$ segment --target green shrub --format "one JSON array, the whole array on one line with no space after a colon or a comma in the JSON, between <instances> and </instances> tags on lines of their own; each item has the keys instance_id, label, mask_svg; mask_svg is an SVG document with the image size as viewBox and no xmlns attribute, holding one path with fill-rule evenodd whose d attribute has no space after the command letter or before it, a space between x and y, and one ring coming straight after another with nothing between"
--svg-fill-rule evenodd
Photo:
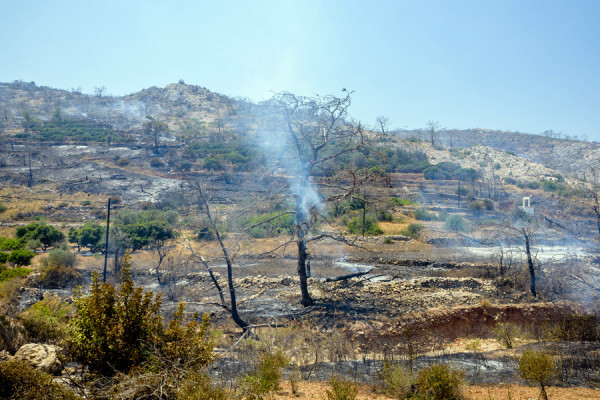
<instances>
[{"instance_id":1,"label":"green shrub","mask_svg":"<svg viewBox=\"0 0 600 400\"><path fill-rule=\"evenodd\" d=\"M504 177L503 180L506 184L515 185L517 184L517 180L511 177Z\"/></svg>"},{"instance_id":2,"label":"green shrub","mask_svg":"<svg viewBox=\"0 0 600 400\"><path fill-rule=\"evenodd\" d=\"M329 382L332 390L326 390L327 398L329 400L355 400L357 396L358 390L358 385L350 380L336 375L331 375Z\"/></svg>"},{"instance_id":3,"label":"green shrub","mask_svg":"<svg viewBox=\"0 0 600 400\"><path fill-rule=\"evenodd\" d=\"M364 234L370 236L379 235L383 233L383 231L372 217L366 217L364 227ZM359 235L363 234L363 228L362 217L353 217L347 224L347 229L350 234Z\"/></svg>"},{"instance_id":4,"label":"green shrub","mask_svg":"<svg viewBox=\"0 0 600 400\"><path fill-rule=\"evenodd\" d=\"M445 221L444 225L446 229L455 232L470 232L471 228L469 221L457 214L449 215Z\"/></svg>"},{"instance_id":5,"label":"green shrub","mask_svg":"<svg viewBox=\"0 0 600 400\"><path fill-rule=\"evenodd\" d=\"M149 354L146 346L156 342L162 331L162 323L159 311L162 301L159 293L155 298L152 292L144 292L141 287L135 287L131 276L129 258L127 254L123 261L121 284L119 289L108 283L101 283L98 273L93 272L91 287L87 296L80 290L76 291L74 304L78 315L70 322L70 334L67 340L67 347L74 359L88 365L92 370L111 376L117 371L127 371L147 360Z\"/></svg>"},{"instance_id":6,"label":"green shrub","mask_svg":"<svg viewBox=\"0 0 600 400\"><path fill-rule=\"evenodd\" d=\"M2 213L6 211L7 209L6 205L0 202L0 213Z\"/></svg>"},{"instance_id":7,"label":"green shrub","mask_svg":"<svg viewBox=\"0 0 600 400\"><path fill-rule=\"evenodd\" d=\"M437 219L436 215L434 213L430 213L426 208L420 207L415 210L415 211L414 215L415 219L423 221L433 221Z\"/></svg>"},{"instance_id":8,"label":"green shrub","mask_svg":"<svg viewBox=\"0 0 600 400\"><path fill-rule=\"evenodd\" d=\"M30 265L31 261L35 256L35 253L28 250L18 249L20 250L14 250L8 255L7 260L12 263L18 266Z\"/></svg>"},{"instance_id":9,"label":"green shrub","mask_svg":"<svg viewBox=\"0 0 600 400\"><path fill-rule=\"evenodd\" d=\"M0 282L4 282L14 278L23 278L27 276L31 270L24 268L18 267L16 268L8 269L1 272L0 273Z\"/></svg>"},{"instance_id":10,"label":"green shrub","mask_svg":"<svg viewBox=\"0 0 600 400\"><path fill-rule=\"evenodd\" d=\"M3 270L4 268L3 264L7 262L8 261L9 253L0 252L0 270Z\"/></svg>"},{"instance_id":11,"label":"green shrub","mask_svg":"<svg viewBox=\"0 0 600 400\"><path fill-rule=\"evenodd\" d=\"M148 369L173 368L178 369L193 368L198 369L204 367L214 360L213 343L210 339L208 317L204 316L200 323L196 321L196 316L190 321L183 319L184 305L180 304L168 326L164 329L160 312L162 300L160 294L155 296L152 291L144 292L143 287L135 287L131 274L129 253L123 259L121 286L117 289L109 283L101 283L97 273L93 273L91 287L88 295L84 295L80 289L76 291L74 302L76 316L69 324L69 334L65 343L68 350L74 359L88 365L92 371L112 375L119 371L127 372L145 363Z\"/></svg>"},{"instance_id":12,"label":"green shrub","mask_svg":"<svg viewBox=\"0 0 600 400\"><path fill-rule=\"evenodd\" d=\"M523 379L530 384L536 384L540 385L540 397L543 399L548 400L545 388L549 385L556 379L558 371L553 355L543 351L525 350L519 360L519 371Z\"/></svg>"},{"instance_id":13,"label":"green shrub","mask_svg":"<svg viewBox=\"0 0 600 400\"><path fill-rule=\"evenodd\" d=\"M5 399L51 400L62 400L79 399L76 395L68 389L60 384L53 381L53 377L49 374L34 368L32 365L25 361L19 360L11 360L0 363L0 398Z\"/></svg>"},{"instance_id":14,"label":"green shrub","mask_svg":"<svg viewBox=\"0 0 600 400\"><path fill-rule=\"evenodd\" d=\"M175 399L180 400L227 400L232 398L227 390L221 387L214 385L210 377L206 373L195 371L190 371L185 377L183 381L176 390Z\"/></svg>"},{"instance_id":15,"label":"green shrub","mask_svg":"<svg viewBox=\"0 0 600 400\"><path fill-rule=\"evenodd\" d=\"M390 222L393 220L393 216L391 212L384 210L377 210L376 212L378 221L385 221Z\"/></svg>"},{"instance_id":16,"label":"green shrub","mask_svg":"<svg viewBox=\"0 0 600 400\"><path fill-rule=\"evenodd\" d=\"M417 394L422 397L429 400L462 400L465 398L461 392L461 387L465 375L463 371L454 370L445 364L436 364L428 367L418 372L416 383L417 389Z\"/></svg>"},{"instance_id":17,"label":"green shrub","mask_svg":"<svg viewBox=\"0 0 600 400\"><path fill-rule=\"evenodd\" d=\"M150 166L156 168L158 168L164 166L164 162L159 158L157 157L155 157L150 160Z\"/></svg>"},{"instance_id":18,"label":"green shrub","mask_svg":"<svg viewBox=\"0 0 600 400\"><path fill-rule=\"evenodd\" d=\"M384 242L384 244L392 244L393 242L393 240L389 237L385 237Z\"/></svg>"},{"instance_id":19,"label":"green shrub","mask_svg":"<svg viewBox=\"0 0 600 400\"><path fill-rule=\"evenodd\" d=\"M89 206L91 205L91 201L87 200L85 200L81 202L81 206Z\"/></svg>"},{"instance_id":20,"label":"green shrub","mask_svg":"<svg viewBox=\"0 0 600 400\"><path fill-rule=\"evenodd\" d=\"M54 265L59 265L67 267L74 267L76 262L76 254L72 253L64 246L63 248L58 248L53 250L49 252L46 258L42 260L42 266L46 267Z\"/></svg>"},{"instance_id":21,"label":"green shrub","mask_svg":"<svg viewBox=\"0 0 600 400\"><path fill-rule=\"evenodd\" d=\"M423 225L418 223L410 223L407 228L401 232L403 235L408 236L414 239L418 239L423 229Z\"/></svg>"},{"instance_id":22,"label":"green shrub","mask_svg":"<svg viewBox=\"0 0 600 400\"><path fill-rule=\"evenodd\" d=\"M395 399L405 399L412 391L412 387L414 383L414 376L406 369L401 364L386 362L383 363L382 370L378 372L379 376L383 383L383 390L385 394Z\"/></svg>"},{"instance_id":23,"label":"green shrub","mask_svg":"<svg viewBox=\"0 0 600 400\"><path fill-rule=\"evenodd\" d=\"M394 205L397 206L409 206L416 205L419 204L408 199L399 198L393 197L391 197L391 199Z\"/></svg>"},{"instance_id":24,"label":"green shrub","mask_svg":"<svg viewBox=\"0 0 600 400\"><path fill-rule=\"evenodd\" d=\"M18 227L16 231L16 236L22 243L26 243L30 240L38 240L45 251L49 246L53 246L64 241L65 237L62 232L52 226L41 223L31 223L30 225Z\"/></svg>"},{"instance_id":25,"label":"green shrub","mask_svg":"<svg viewBox=\"0 0 600 400\"><path fill-rule=\"evenodd\" d=\"M55 296L49 296L35 303L29 308L24 311L20 316L22 322L27 331L28 336L31 341L38 343L57 342L64 337L66 325L72 315L73 310L71 305L61 301L59 297Z\"/></svg>"},{"instance_id":26,"label":"green shrub","mask_svg":"<svg viewBox=\"0 0 600 400\"><path fill-rule=\"evenodd\" d=\"M14 250L23 249L24 247L23 243L20 241L12 238L0 237L0 250Z\"/></svg>"},{"instance_id":27,"label":"green shrub","mask_svg":"<svg viewBox=\"0 0 600 400\"><path fill-rule=\"evenodd\" d=\"M126 158L122 157L118 157L115 161L116 165L122 167L129 165L129 160Z\"/></svg>"},{"instance_id":28,"label":"green shrub","mask_svg":"<svg viewBox=\"0 0 600 400\"><path fill-rule=\"evenodd\" d=\"M248 374L243 378L241 386L242 392L247 399L260 399L271 392L279 390L279 382L282 376L281 369L287 365L289 361L279 349L275 351L264 351L260 359L260 361L256 369L252 374Z\"/></svg>"}]
</instances>

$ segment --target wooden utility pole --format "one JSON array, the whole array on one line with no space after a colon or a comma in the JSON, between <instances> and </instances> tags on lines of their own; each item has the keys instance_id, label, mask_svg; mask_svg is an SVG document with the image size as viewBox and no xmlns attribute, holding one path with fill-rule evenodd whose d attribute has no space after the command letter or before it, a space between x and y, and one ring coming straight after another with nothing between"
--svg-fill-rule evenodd
<instances>
[{"instance_id":1,"label":"wooden utility pole","mask_svg":"<svg viewBox=\"0 0 600 400\"><path fill-rule=\"evenodd\" d=\"M105 250L104 269L103 276L103 280L104 284L106 282L107 270L108 247L109 232L110 216L110 212L111 202L109 197L108 201L107 212L107 222L106 231Z\"/></svg>"}]
</instances>

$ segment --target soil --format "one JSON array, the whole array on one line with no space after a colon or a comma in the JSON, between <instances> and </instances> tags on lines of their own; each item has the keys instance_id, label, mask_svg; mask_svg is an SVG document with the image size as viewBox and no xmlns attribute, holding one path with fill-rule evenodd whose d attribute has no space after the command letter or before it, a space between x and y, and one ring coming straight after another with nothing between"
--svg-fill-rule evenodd
<instances>
[{"instance_id":1,"label":"soil","mask_svg":"<svg viewBox=\"0 0 600 400\"><path fill-rule=\"evenodd\" d=\"M467 400L522 400L537 399L539 395L539 389L535 387L512 385L491 386L467 385L462 389ZM273 395L273 399L280 400L289 400L301 398L312 399L327 399L326 391L331 390L328 382L319 381L299 382L299 395L292 394L289 381L283 381L279 392ZM600 390L580 387L563 388L559 387L548 387L547 392L549 399L572 400L600 399ZM386 400L394 398L377 393L374 393L372 386L366 385L362 385L359 390L357 400Z\"/></svg>"}]
</instances>

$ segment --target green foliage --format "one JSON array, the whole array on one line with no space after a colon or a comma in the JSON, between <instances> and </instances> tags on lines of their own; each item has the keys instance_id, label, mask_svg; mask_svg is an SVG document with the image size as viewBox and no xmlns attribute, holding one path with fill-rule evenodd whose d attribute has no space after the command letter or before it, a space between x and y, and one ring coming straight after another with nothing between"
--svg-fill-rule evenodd
<instances>
[{"instance_id":1,"label":"green foliage","mask_svg":"<svg viewBox=\"0 0 600 400\"><path fill-rule=\"evenodd\" d=\"M471 229L470 222L461 216L456 214L452 214L446 218L444 226L448 230L455 232L469 232Z\"/></svg>"},{"instance_id":2,"label":"green foliage","mask_svg":"<svg viewBox=\"0 0 600 400\"><path fill-rule=\"evenodd\" d=\"M558 372L557 366L553 355L544 351L537 351L528 349L523 352L519 360L519 371L523 379L530 384L536 384L540 385L541 392L540 397L547 400L547 396L545 388L556 379Z\"/></svg>"},{"instance_id":3,"label":"green foliage","mask_svg":"<svg viewBox=\"0 0 600 400\"><path fill-rule=\"evenodd\" d=\"M415 211L414 215L415 219L423 221L434 221L438 218L437 217L434 213L430 213L426 208L420 207L415 210Z\"/></svg>"},{"instance_id":4,"label":"green foliage","mask_svg":"<svg viewBox=\"0 0 600 400\"><path fill-rule=\"evenodd\" d=\"M73 302L78 315L69 323L69 335L66 341L67 348L74 359L88 365L93 371L111 375L119 371L127 372L138 366L144 365L150 369L161 368L160 364L168 360L169 368L188 368L192 370L204 367L214 360L213 343L210 337L208 317L204 316L199 323L196 317L189 321L184 318L184 304L179 305L170 323L164 328L159 310L162 302L160 293L155 296L152 291L144 292L142 287L135 287L131 276L129 256L127 253L123 262L121 284L118 289L107 283L101 283L97 273L93 274L91 287L88 295L84 295L79 289Z\"/></svg>"},{"instance_id":5,"label":"green foliage","mask_svg":"<svg viewBox=\"0 0 600 400\"><path fill-rule=\"evenodd\" d=\"M39 223L32 223L26 226L18 227L16 231L16 236L22 243L26 243L30 240L39 240L44 250L46 250L49 246L53 246L65 240L65 235L60 231L52 226Z\"/></svg>"},{"instance_id":6,"label":"green foliage","mask_svg":"<svg viewBox=\"0 0 600 400\"><path fill-rule=\"evenodd\" d=\"M102 240L104 232L104 228L96 223L90 221L78 229L72 228L69 230L68 239L70 243L76 243L80 247L88 247L93 252L100 252L103 246Z\"/></svg>"},{"instance_id":7,"label":"green foliage","mask_svg":"<svg viewBox=\"0 0 600 400\"><path fill-rule=\"evenodd\" d=\"M118 290L110 283L101 283L98 273L93 273L89 296L78 290L74 300L77 315L70 324L70 334L67 340L67 347L74 359L87 365L93 370L110 376L117 371L127 371L147 360L149 354L147 346L158 341L162 331L162 322L159 311L162 301L160 293L155 297L152 292L144 292L142 287L135 287L131 274L129 256L125 255L123 262L121 284Z\"/></svg>"},{"instance_id":8,"label":"green foliage","mask_svg":"<svg viewBox=\"0 0 600 400\"><path fill-rule=\"evenodd\" d=\"M46 267L54 265L59 265L69 267L74 267L76 262L76 255L70 252L66 246L61 247L53 250L49 252L46 258L42 260L42 266Z\"/></svg>"},{"instance_id":9,"label":"green foliage","mask_svg":"<svg viewBox=\"0 0 600 400\"><path fill-rule=\"evenodd\" d=\"M0 237L0 250L15 250L22 249L24 248L24 244L20 241L12 238Z\"/></svg>"},{"instance_id":10,"label":"green foliage","mask_svg":"<svg viewBox=\"0 0 600 400\"><path fill-rule=\"evenodd\" d=\"M357 396L358 392L358 385L352 381L343 377L336 375L331 375L329 381L330 387L331 385L331 390L326 390L327 398L329 400L355 400Z\"/></svg>"},{"instance_id":11,"label":"green foliage","mask_svg":"<svg viewBox=\"0 0 600 400\"><path fill-rule=\"evenodd\" d=\"M23 312L20 317L26 329L29 340L38 343L57 342L64 338L66 325L72 314L72 305L61 302L60 297L56 296L49 296L37 302Z\"/></svg>"},{"instance_id":12,"label":"green foliage","mask_svg":"<svg viewBox=\"0 0 600 400\"><path fill-rule=\"evenodd\" d=\"M281 212L277 211L271 213L250 217L246 219L242 222L242 226L249 229L249 235L255 238L275 237L284 234L291 234L295 226L295 218L293 214L286 214L278 216Z\"/></svg>"},{"instance_id":13,"label":"green foliage","mask_svg":"<svg viewBox=\"0 0 600 400\"><path fill-rule=\"evenodd\" d=\"M385 221L390 222L393 220L393 216L391 212L384 210L376 210L376 214L378 222L379 221Z\"/></svg>"},{"instance_id":14,"label":"green foliage","mask_svg":"<svg viewBox=\"0 0 600 400\"><path fill-rule=\"evenodd\" d=\"M185 377L183 381L176 390L175 397L176 400L227 400L232 398L230 394L226 389L217 386L213 384L210 377L206 373L195 371L190 371Z\"/></svg>"},{"instance_id":15,"label":"green foliage","mask_svg":"<svg viewBox=\"0 0 600 400\"><path fill-rule=\"evenodd\" d=\"M1 202L0 203L0 213L2 213L6 211L7 209L6 205Z\"/></svg>"},{"instance_id":16,"label":"green foliage","mask_svg":"<svg viewBox=\"0 0 600 400\"><path fill-rule=\"evenodd\" d=\"M197 236L197 240L202 240L211 241L216 239L216 236L213 230L208 228L209 227L202 227L198 232Z\"/></svg>"},{"instance_id":17,"label":"green foliage","mask_svg":"<svg viewBox=\"0 0 600 400\"><path fill-rule=\"evenodd\" d=\"M127 237L127 241L133 251L144 248L152 248L158 246L165 241L175 238L175 232L173 228L178 216L176 212L169 211L165 212L157 210L145 210L140 212L131 210L125 210L115 217L115 223Z\"/></svg>"},{"instance_id":18,"label":"green foliage","mask_svg":"<svg viewBox=\"0 0 600 400\"><path fill-rule=\"evenodd\" d=\"M40 370L36 369L26 361L18 360L8 360L0 363L0 398L5 399L52 400L70 400L79 398L71 391L64 386L53 381L53 376Z\"/></svg>"},{"instance_id":19,"label":"green foliage","mask_svg":"<svg viewBox=\"0 0 600 400\"><path fill-rule=\"evenodd\" d=\"M405 399L412 391L412 387L414 383L414 376L405 368L401 364L384 361L381 370L378 372L379 376L383 383L383 390L385 394L395 399Z\"/></svg>"},{"instance_id":20,"label":"green foliage","mask_svg":"<svg viewBox=\"0 0 600 400\"><path fill-rule=\"evenodd\" d=\"M442 180L457 179L456 173L461 169L459 164L451 162L441 162L425 169L423 172L425 179L432 180Z\"/></svg>"},{"instance_id":21,"label":"green foliage","mask_svg":"<svg viewBox=\"0 0 600 400\"><path fill-rule=\"evenodd\" d=\"M0 273L0 282L4 282L14 278L23 278L27 276L31 270L26 268L17 267L17 268L8 269L1 272Z\"/></svg>"},{"instance_id":22,"label":"green foliage","mask_svg":"<svg viewBox=\"0 0 600 400\"><path fill-rule=\"evenodd\" d=\"M178 364L184 365L188 368L195 369L199 369L208 365L214 361L215 357L213 352L214 344L210 335L210 322L207 315L203 315L201 323L198 323L196 314L191 321L186 321L184 317L185 305L180 302L176 311L160 339L161 343L161 355L171 360L176 360Z\"/></svg>"},{"instance_id":23,"label":"green foliage","mask_svg":"<svg viewBox=\"0 0 600 400\"><path fill-rule=\"evenodd\" d=\"M35 253L28 250L18 249L19 250L14 250L8 255L7 260L12 263L18 266L30 265L31 261L35 256Z\"/></svg>"},{"instance_id":24,"label":"green foliage","mask_svg":"<svg viewBox=\"0 0 600 400\"><path fill-rule=\"evenodd\" d=\"M406 229L401 232L403 235L408 236L414 239L418 239L419 238L423 228L423 225L419 223L412 223L408 225Z\"/></svg>"},{"instance_id":25,"label":"green foliage","mask_svg":"<svg viewBox=\"0 0 600 400\"><path fill-rule=\"evenodd\" d=\"M419 396L429 400L461 400L465 399L461 392L461 385L463 384L464 372L452 369L447 364L434 364L418 372L416 383L417 389L417 393Z\"/></svg>"},{"instance_id":26,"label":"green foliage","mask_svg":"<svg viewBox=\"0 0 600 400\"><path fill-rule=\"evenodd\" d=\"M236 171L250 171L257 167L262 161L257 149L247 143L237 140L213 143L202 141L194 142L187 146L185 156L189 158L199 158L203 159L203 168L211 170L225 170L230 166Z\"/></svg>"},{"instance_id":27,"label":"green foliage","mask_svg":"<svg viewBox=\"0 0 600 400\"><path fill-rule=\"evenodd\" d=\"M517 184L517 180L511 177L504 177L503 180L506 184L515 185Z\"/></svg>"},{"instance_id":28,"label":"green foliage","mask_svg":"<svg viewBox=\"0 0 600 400\"><path fill-rule=\"evenodd\" d=\"M411 206L416 205L419 203L410 200L408 199L399 198L395 197L391 197L391 200L395 206Z\"/></svg>"},{"instance_id":29,"label":"green foliage","mask_svg":"<svg viewBox=\"0 0 600 400\"><path fill-rule=\"evenodd\" d=\"M281 369L287 365L289 361L280 350L270 351L265 350L261 356L260 361L255 371L251 374L247 374L243 379L241 385L242 392L247 399L261 399L266 395L274 391L279 390L279 382L282 376Z\"/></svg>"},{"instance_id":30,"label":"green foliage","mask_svg":"<svg viewBox=\"0 0 600 400\"><path fill-rule=\"evenodd\" d=\"M98 123L91 120L66 120L68 119L54 120L43 123L38 120L34 120L30 118L30 122L27 122L28 127L25 127L25 133L15 135L19 137L37 140L54 141L99 142L124 142L128 140L129 136L122 132L115 131L107 124Z\"/></svg>"},{"instance_id":31,"label":"green foliage","mask_svg":"<svg viewBox=\"0 0 600 400\"><path fill-rule=\"evenodd\" d=\"M0 271L4 268L3 264L7 262L8 260L9 253L0 252Z\"/></svg>"},{"instance_id":32,"label":"green foliage","mask_svg":"<svg viewBox=\"0 0 600 400\"><path fill-rule=\"evenodd\" d=\"M371 236L379 235L383 234L383 231L372 217L368 216L365 218L364 229L364 234ZM347 224L347 229L350 234L357 235L361 235L363 232L363 226L362 217L353 217Z\"/></svg>"}]
</instances>

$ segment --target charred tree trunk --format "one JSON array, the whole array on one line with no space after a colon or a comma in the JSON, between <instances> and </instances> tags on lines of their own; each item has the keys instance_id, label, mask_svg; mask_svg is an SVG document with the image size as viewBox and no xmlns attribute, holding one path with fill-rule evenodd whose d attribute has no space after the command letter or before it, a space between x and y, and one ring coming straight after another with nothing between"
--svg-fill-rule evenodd
<instances>
[{"instance_id":1,"label":"charred tree trunk","mask_svg":"<svg viewBox=\"0 0 600 400\"><path fill-rule=\"evenodd\" d=\"M526 253L530 278L530 290L533 296L536 297L536 283L535 270L532 258L530 246L530 236L527 232L523 231L523 235L525 240Z\"/></svg>"},{"instance_id":2,"label":"charred tree trunk","mask_svg":"<svg viewBox=\"0 0 600 400\"><path fill-rule=\"evenodd\" d=\"M297 237L298 258L297 267L297 271L299 278L301 293L301 304L305 307L312 306L314 303L308 291L308 280L306 268L307 255L306 240L306 233L308 229L308 223L306 220L306 214L303 209L300 198L296 198L296 209Z\"/></svg>"}]
</instances>

